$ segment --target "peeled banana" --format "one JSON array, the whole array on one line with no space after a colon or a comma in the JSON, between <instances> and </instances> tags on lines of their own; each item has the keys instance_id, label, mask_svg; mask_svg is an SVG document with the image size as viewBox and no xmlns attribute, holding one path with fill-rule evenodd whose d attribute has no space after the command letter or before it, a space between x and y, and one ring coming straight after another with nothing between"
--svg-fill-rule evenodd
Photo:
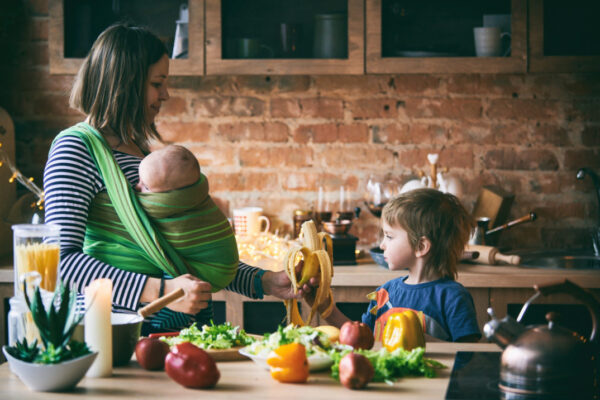
<instances>
[{"instance_id":1,"label":"peeled banana","mask_svg":"<svg viewBox=\"0 0 600 400\"><path fill-rule=\"evenodd\" d=\"M299 326L303 326L310 323L318 309L323 304L329 302L327 308L322 314L326 316L330 313L334 303L331 287L331 281L333 276L332 257L332 239L327 233L317 233L314 221L310 220L303 223L301 229L302 246L292 247L287 253L284 259L284 266L292 286L293 292L297 293L299 289L313 277L320 276L320 282L316 292L315 299L307 321L303 321L298 309L297 299L284 300L287 312L287 324L292 323ZM295 267L300 260L304 260L299 282L297 281Z\"/></svg>"}]
</instances>

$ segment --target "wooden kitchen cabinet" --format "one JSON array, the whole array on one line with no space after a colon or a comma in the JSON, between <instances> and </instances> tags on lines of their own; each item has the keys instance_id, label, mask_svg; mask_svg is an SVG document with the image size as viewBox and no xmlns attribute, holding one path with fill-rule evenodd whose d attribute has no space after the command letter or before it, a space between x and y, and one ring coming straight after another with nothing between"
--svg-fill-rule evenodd
<instances>
[{"instance_id":1,"label":"wooden kitchen cabinet","mask_svg":"<svg viewBox=\"0 0 600 400\"><path fill-rule=\"evenodd\" d=\"M521 0L467 1L451 2L443 0L421 2L410 0L375 0L366 2L366 73L525 73L527 68L526 25L527 8L526 3ZM475 57L473 28L483 26L483 15L510 15L511 42L503 43L508 55L504 57Z\"/></svg>"},{"instance_id":2,"label":"wooden kitchen cabinet","mask_svg":"<svg viewBox=\"0 0 600 400\"><path fill-rule=\"evenodd\" d=\"M191 0L174 2L170 0L155 0L150 3L144 0L103 1L87 0L49 0L49 62L51 74L75 74L99 33L112 24L118 21L128 20L137 25L146 26L159 36L166 44L171 56L175 40L176 22L180 16L180 5L188 4L189 21L188 26L188 52L180 58L172 59L170 65L170 74L175 75L204 75L204 0Z\"/></svg>"},{"instance_id":3,"label":"wooden kitchen cabinet","mask_svg":"<svg viewBox=\"0 0 600 400\"><path fill-rule=\"evenodd\" d=\"M364 0L336 0L325 2L314 0L298 2L292 1L275 2L263 0L249 2L237 0L206 0L206 75L246 74L364 74ZM324 40L331 40L332 48L337 49L332 53L317 52L319 36ZM283 42L283 37L289 37L287 41ZM344 28L338 29L342 23ZM335 19L334 15L342 19Z\"/></svg>"},{"instance_id":4,"label":"wooden kitchen cabinet","mask_svg":"<svg viewBox=\"0 0 600 400\"><path fill-rule=\"evenodd\" d=\"M600 2L585 0L573 0L566 2L562 0L530 0L529 5L529 72L575 72L600 71L600 25L597 20L600 13Z\"/></svg>"}]
</instances>

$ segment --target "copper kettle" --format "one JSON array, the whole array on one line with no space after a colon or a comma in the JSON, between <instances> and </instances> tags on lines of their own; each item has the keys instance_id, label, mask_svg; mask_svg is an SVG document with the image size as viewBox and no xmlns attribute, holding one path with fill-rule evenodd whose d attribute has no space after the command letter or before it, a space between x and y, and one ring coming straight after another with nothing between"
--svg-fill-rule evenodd
<instances>
[{"instance_id":1,"label":"copper kettle","mask_svg":"<svg viewBox=\"0 0 600 400\"><path fill-rule=\"evenodd\" d=\"M502 321L495 317L493 310L489 307L488 312L492 318L484 327L485 336L504 348L501 358L499 389L504 399L586 399L599 398L599 363L598 359L600 346L598 324L600 320L600 303L591 293L568 280L558 283L541 286L535 285L536 293L524 305L517 319L507 316ZM591 314L593 327L589 339L556 324L556 314L551 312L546 315L548 325L526 326L519 323L531 303L540 296L555 293L568 293L583 303Z\"/></svg>"}]
</instances>

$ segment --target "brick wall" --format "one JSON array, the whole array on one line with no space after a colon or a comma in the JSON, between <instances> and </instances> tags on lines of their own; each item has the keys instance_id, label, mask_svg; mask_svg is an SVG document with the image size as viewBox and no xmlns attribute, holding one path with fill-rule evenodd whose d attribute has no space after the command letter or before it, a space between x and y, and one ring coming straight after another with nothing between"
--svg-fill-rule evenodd
<instances>
[{"instance_id":1,"label":"brick wall","mask_svg":"<svg viewBox=\"0 0 600 400\"><path fill-rule=\"evenodd\" d=\"M470 211L482 185L495 184L517 195L510 216L516 218L535 210L539 220L504 233L500 245L515 247L545 246L550 247L579 246L587 240L587 230L594 225L598 216L597 201L591 180L577 181L575 175L577 168L587 165L600 173L600 74L426 74L409 75L331 76L255 76L171 77L171 98L164 106L156 124L167 142L184 144L195 153L209 179L212 192L227 213L236 206L261 205L276 227L289 231L294 208L310 208L316 200L318 185L323 185L336 200L340 184L347 188L355 205L360 205L369 174L390 172L403 182L419 170L428 171L427 153L440 153L440 163L463 182L464 192L462 199ZM73 76L49 75L47 39L48 31L48 12L46 0L26 1L27 23L10 42L9 55L0 65L6 84L0 85L0 103L12 116L16 125L18 164L23 171L40 181L49 144L56 133L82 118L67 106ZM364 245L376 243L379 220L364 211L351 229Z\"/></svg>"}]
</instances>

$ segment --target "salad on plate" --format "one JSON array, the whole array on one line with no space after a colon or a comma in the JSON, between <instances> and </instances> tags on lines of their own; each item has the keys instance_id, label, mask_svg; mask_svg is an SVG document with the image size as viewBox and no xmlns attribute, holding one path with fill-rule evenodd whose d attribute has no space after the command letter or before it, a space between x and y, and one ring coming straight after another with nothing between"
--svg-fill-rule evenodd
<instances>
[{"instance_id":1,"label":"salad on plate","mask_svg":"<svg viewBox=\"0 0 600 400\"><path fill-rule=\"evenodd\" d=\"M269 368L266 362L269 353L282 345L293 343L299 343L305 346L310 370L314 371L329 367L333 362L329 352L341 351L350 347L331 342L327 334L310 326L305 326L299 327L292 324L285 327L279 326L277 331L272 333L266 333L262 340L258 340L244 348L240 349L240 353L250 358L258 364L268 369Z\"/></svg>"}]
</instances>

